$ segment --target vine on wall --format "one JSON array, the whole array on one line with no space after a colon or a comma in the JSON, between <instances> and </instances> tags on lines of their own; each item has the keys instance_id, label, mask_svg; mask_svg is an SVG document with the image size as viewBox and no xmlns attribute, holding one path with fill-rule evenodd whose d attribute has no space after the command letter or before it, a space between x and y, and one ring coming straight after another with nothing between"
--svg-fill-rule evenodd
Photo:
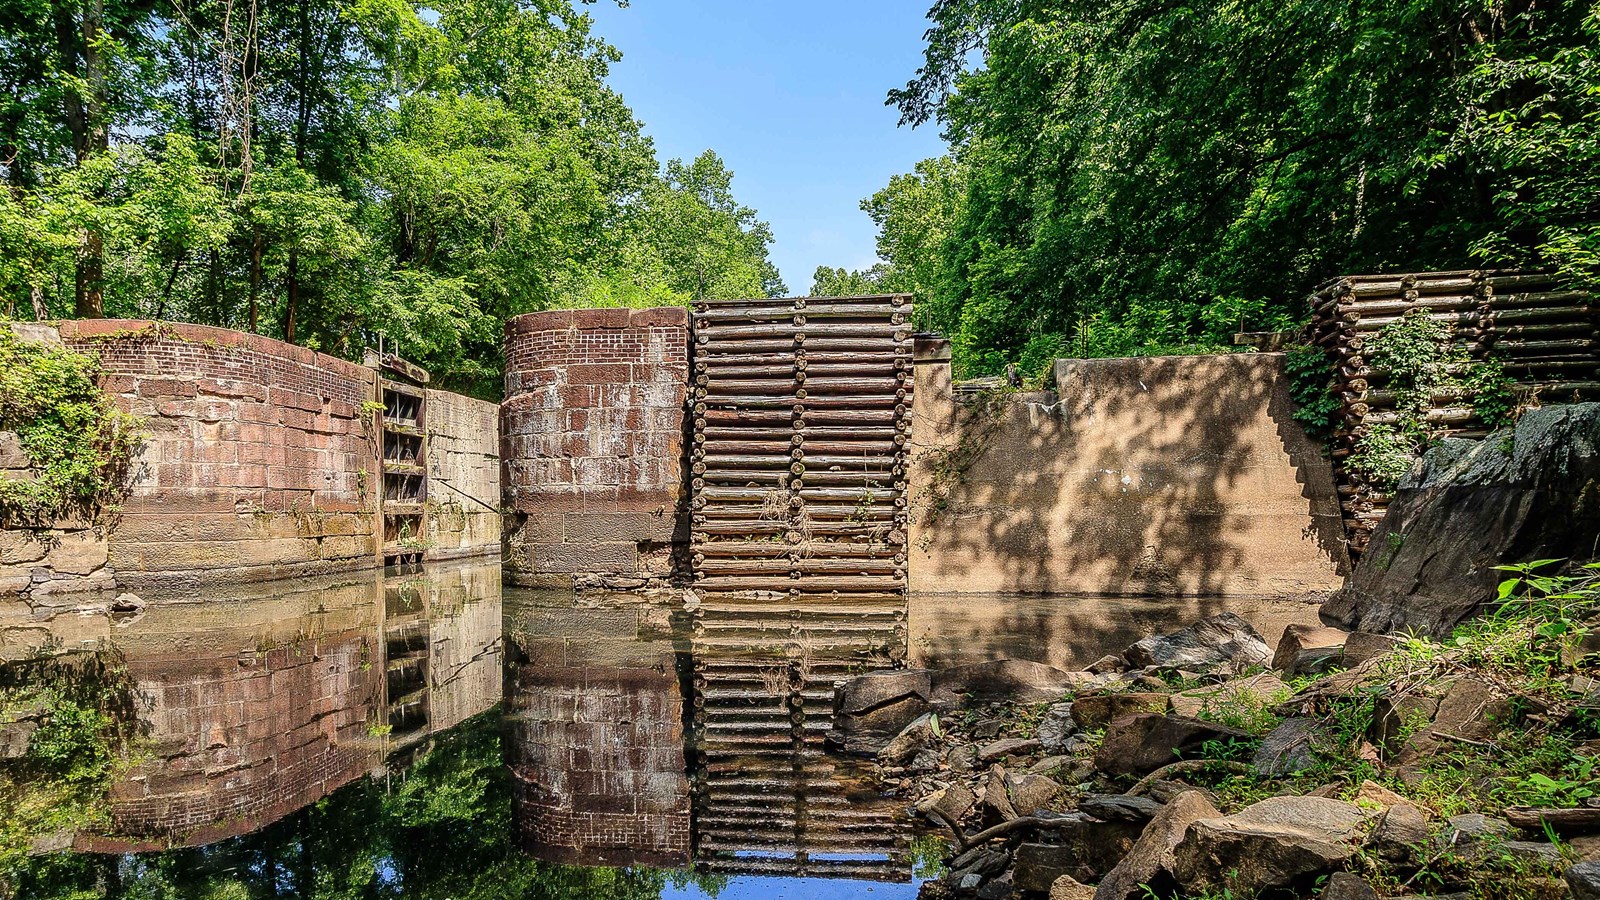
<instances>
[{"instance_id":1,"label":"vine on wall","mask_svg":"<svg viewBox=\"0 0 1600 900\"><path fill-rule=\"evenodd\" d=\"M64 347L21 340L0 320L0 430L16 432L30 467L31 477L0 476L0 525L47 525L51 520L75 514L98 515L114 514L125 491L133 456L143 438L142 419L119 411L97 384L98 359Z\"/></svg>"},{"instance_id":2,"label":"vine on wall","mask_svg":"<svg viewBox=\"0 0 1600 900\"><path fill-rule=\"evenodd\" d=\"M1511 423L1518 407L1508 378L1498 360L1473 360L1467 348L1453 342L1445 324L1430 317L1425 310L1413 310L1385 327L1367 343L1372 367L1389 372L1385 390L1392 398L1394 421L1371 424L1356 442L1347 464L1351 470L1379 489L1392 490L1409 469L1415 459L1446 430L1441 421L1430 421L1430 415L1443 403L1459 408L1491 430Z\"/></svg>"}]
</instances>

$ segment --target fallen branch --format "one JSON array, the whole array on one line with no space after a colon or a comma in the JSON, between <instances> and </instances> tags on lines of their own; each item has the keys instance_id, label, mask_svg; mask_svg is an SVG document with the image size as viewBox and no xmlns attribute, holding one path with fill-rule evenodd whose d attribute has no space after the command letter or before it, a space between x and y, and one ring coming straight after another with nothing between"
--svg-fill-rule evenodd
<instances>
[{"instance_id":1,"label":"fallen branch","mask_svg":"<svg viewBox=\"0 0 1600 900\"><path fill-rule=\"evenodd\" d=\"M1196 759L1179 761L1162 766L1144 777L1124 794L1131 796L1139 796L1156 781L1169 775L1186 774L1211 768L1219 768L1230 772L1246 774L1252 770L1249 765L1240 762Z\"/></svg>"},{"instance_id":2,"label":"fallen branch","mask_svg":"<svg viewBox=\"0 0 1600 900\"><path fill-rule=\"evenodd\" d=\"M1028 816L1009 820L981 831L967 838L962 842L958 839L958 850L963 851L998 837L1026 828L1036 828L1048 824L1051 820L1044 819Z\"/></svg>"}]
</instances>

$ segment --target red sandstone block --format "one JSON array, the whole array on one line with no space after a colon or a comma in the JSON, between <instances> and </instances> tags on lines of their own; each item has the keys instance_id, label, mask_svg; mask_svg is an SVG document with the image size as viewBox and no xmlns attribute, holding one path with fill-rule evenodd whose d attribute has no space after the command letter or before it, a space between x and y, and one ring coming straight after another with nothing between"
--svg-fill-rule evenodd
<instances>
[{"instance_id":1,"label":"red sandstone block","mask_svg":"<svg viewBox=\"0 0 1600 900\"><path fill-rule=\"evenodd\" d=\"M688 310L683 307L660 307L647 309L637 309L631 311L629 324L635 328L670 327L685 328L688 323Z\"/></svg>"},{"instance_id":2,"label":"red sandstone block","mask_svg":"<svg viewBox=\"0 0 1600 900\"><path fill-rule=\"evenodd\" d=\"M195 381L195 386L200 394L239 399L247 399L259 402L266 400L266 388L260 384L236 379L202 378Z\"/></svg>"},{"instance_id":3,"label":"red sandstone block","mask_svg":"<svg viewBox=\"0 0 1600 900\"><path fill-rule=\"evenodd\" d=\"M596 308L592 309L582 309L573 311L573 326L579 330L594 329L619 329L628 328L631 310L622 308Z\"/></svg>"},{"instance_id":4,"label":"red sandstone block","mask_svg":"<svg viewBox=\"0 0 1600 900\"><path fill-rule=\"evenodd\" d=\"M102 375L99 380L101 389L110 394L131 394L135 392L138 386L138 379L134 377L125 375Z\"/></svg>"},{"instance_id":5,"label":"red sandstone block","mask_svg":"<svg viewBox=\"0 0 1600 900\"><path fill-rule=\"evenodd\" d=\"M628 383L632 377L628 364L609 363L607 364L575 364L568 366L566 370L569 382L576 384L607 385Z\"/></svg>"},{"instance_id":6,"label":"red sandstone block","mask_svg":"<svg viewBox=\"0 0 1600 900\"><path fill-rule=\"evenodd\" d=\"M317 426L316 416L308 411L294 408L282 408L277 411L277 421L287 428L309 431L314 430Z\"/></svg>"}]
</instances>

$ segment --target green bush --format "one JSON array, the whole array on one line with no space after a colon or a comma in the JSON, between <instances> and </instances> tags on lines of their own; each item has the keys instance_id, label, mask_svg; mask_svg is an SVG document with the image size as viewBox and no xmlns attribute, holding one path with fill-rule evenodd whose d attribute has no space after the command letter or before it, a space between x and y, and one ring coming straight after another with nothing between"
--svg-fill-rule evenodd
<instances>
[{"instance_id":1,"label":"green bush","mask_svg":"<svg viewBox=\"0 0 1600 900\"><path fill-rule=\"evenodd\" d=\"M129 465L141 437L137 418L118 411L97 384L98 362L94 357L59 346L22 341L0 320L0 430L15 431L36 474L35 480L0 477L0 521L9 524L41 523L74 512L113 511L124 487Z\"/></svg>"}]
</instances>

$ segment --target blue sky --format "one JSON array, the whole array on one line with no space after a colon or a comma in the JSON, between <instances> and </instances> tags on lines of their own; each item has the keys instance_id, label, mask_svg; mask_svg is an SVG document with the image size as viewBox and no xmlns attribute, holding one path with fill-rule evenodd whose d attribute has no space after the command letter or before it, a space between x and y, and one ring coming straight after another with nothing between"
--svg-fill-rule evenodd
<instances>
[{"instance_id":1,"label":"blue sky","mask_svg":"<svg viewBox=\"0 0 1600 900\"><path fill-rule=\"evenodd\" d=\"M920 63L929 0L822 0L801 4L761 0L634 0L627 9L604 0L586 8L596 21L595 31L625 54L610 78L655 140L659 159L690 158L711 147L733 171L735 196L771 223L776 240L771 254L792 294L805 294L817 265L864 267L874 262L874 228L858 203L921 159L944 152L935 127L898 128L896 110L883 105L887 89L905 84Z\"/></svg>"}]
</instances>

